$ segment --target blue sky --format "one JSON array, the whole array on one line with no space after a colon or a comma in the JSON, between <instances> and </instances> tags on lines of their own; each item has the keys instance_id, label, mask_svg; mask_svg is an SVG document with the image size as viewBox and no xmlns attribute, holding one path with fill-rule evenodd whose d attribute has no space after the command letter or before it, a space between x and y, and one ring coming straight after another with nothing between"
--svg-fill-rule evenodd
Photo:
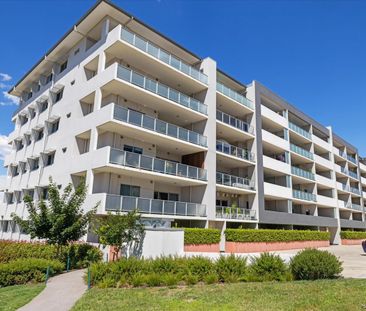
<instances>
[{"instance_id":1,"label":"blue sky","mask_svg":"<svg viewBox=\"0 0 366 311\"><path fill-rule=\"evenodd\" d=\"M308 114L325 125L333 125L334 131L359 148L361 155L366 155L365 135L366 131L366 42L364 34L366 27L366 1L225 1L175 1L169 0L141 1L137 0L131 1L116 0L115 3L202 57L208 56L216 60L220 68L242 82L249 83L253 80L259 81ZM3 93L23 75L95 2L87 0L20 1L14 0L1 0L0 5L1 36L0 63L0 89L0 164L6 150L4 136L12 132L11 114L16 108L14 101ZM0 167L0 175L6 172Z\"/></svg>"}]
</instances>

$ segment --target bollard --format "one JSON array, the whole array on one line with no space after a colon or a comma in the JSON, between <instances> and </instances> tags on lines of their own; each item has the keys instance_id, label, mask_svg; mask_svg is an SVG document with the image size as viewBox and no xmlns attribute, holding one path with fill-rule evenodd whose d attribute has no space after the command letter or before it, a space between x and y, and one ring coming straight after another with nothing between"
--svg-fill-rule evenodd
<instances>
[{"instance_id":1,"label":"bollard","mask_svg":"<svg viewBox=\"0 0 366 311\"><path fill-rule=\"evenodd\" d=\"M46 272L46 276L45 283L46 285L49 277L50 267L48 266Z\"/></svg>"},{"instance_id":2,"label":"bollard","mask_svg":"<svg viewBox=\"0 0 366 311\"><path fill-rule=\"evenodd\" d=\"M68 254L67 261L67 272L69 272L70 268L70 257Z\"/></svg>"}]
</instances>

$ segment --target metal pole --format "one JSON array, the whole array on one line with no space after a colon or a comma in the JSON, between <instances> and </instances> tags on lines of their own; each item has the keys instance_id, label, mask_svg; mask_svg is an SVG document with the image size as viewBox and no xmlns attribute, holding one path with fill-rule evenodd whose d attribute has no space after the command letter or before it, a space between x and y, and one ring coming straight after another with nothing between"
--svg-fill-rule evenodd
<instances>
[{"instance_id":1,"label":"metal pole","mask_svg":"<svg viewBox=\"0 0 366 311\"><path fill-rule=\"evenodd\" d=\"M91 276L90 267L88 267L87 274L88 272L87 279L88 291L91 287Z\"/></svg>"},{"instance_id":2,"label":"metal pole","mask_svg":"<svg viewBox=\"0 0 366 311\"><path fill-rule=\"evenodd\" d=\"M46 272L46 276L45 283L46 285L49 277L50 267L48 266Z\"/></svg>"},{"instance_id":3,"label":"metal pole","mask_svg":"<svg viewBox=\"0 0 366 311\"><path fill-rule=\"evenodd\" d=\"M67 272L69 272L70 268L70 256L68 253L67 262Z\"/></svg>"}]
</instances>

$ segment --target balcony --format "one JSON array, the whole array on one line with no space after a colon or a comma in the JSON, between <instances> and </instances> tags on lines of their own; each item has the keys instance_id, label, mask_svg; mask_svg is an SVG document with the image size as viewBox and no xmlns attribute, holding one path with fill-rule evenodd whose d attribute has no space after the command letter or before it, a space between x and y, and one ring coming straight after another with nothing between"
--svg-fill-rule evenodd
<instances>
[{"instance_id":1,"label":"balcony","mask_svg":"<svg viewBox=\"0 0 366 311\"><path fill-rule=\"evenodd\" d=\"M295 153L304 157L309 158L307 159L313 160L314 158L313 154L310 152L294 144L290 144L290 150Z\"/></svg>"},{"instance_id":2,"label":"balcony","mask_svg":"<svg viewBox=\"0 0 366 311\"><path fill-rule=\"evenodd\" d=\"M266 198L277 199L281 200L285 199L289 200L292 199L292 195L291 188L267 182L264 182L264 193Z\"/></svg>"},{"instance_id":3,"label":"balcony","mask_svg":"<svg viewBox=\"0 0 366 311\"><path fill-rule=\"evenodd\" d=\"M356 158L355 158L352 156L351 155L347 155L347 159L354 164L357 165L357 161Z\"/></svg>"},{"instance_id":4,"label":"balcony","mask_svg":"<svg viewBox=\"0 0 366 311\"><path fill-rule=\"evenodd\" d=\"M249 209L232 207L216 206L216 218L220 218L230 220L249 220L256 221L257 219L255 210L251 210Z\"/></svg>"},{"instance_id":5,"label":"balcony","mask_svg":"<svg viewBox=\"0 0 366 311\"><path fill-rule=\"evenodd\" d=\"M207 171L204 169L175 162L160 159L148 156L130 152L127 152L122 150L111 148L110 152L109 163L123 166L130 167L153 172L168 175L186 178L193 179L201 181L207 181Z\"/></svg>"},{"instance_id":6,"label":"balcony","mask_svg":"<svg viewBox=\"0 0 366 311\"><path fill-rule=\"evenodd\" d=\"M311 201L316 202L316 195L312 193L305 192L293 189L293 198L302 200L307 201Z\"/></svg>"},{"instance_id":7,"label":"balcony","mask_svg":"<svg viewBox=\"0 0 366 311\"><path fill-rule=\"evenodd\" d=\"M341 166L340 169L341 173L342 173L351 177L358 180L358 174L348 170L347 168Z\"/></svg>"},{"instance_id":8,"label":"balcony","mask_svg":"<svg viewBox=\"0 0 366 311\"><path fill-rule=\"evenodd\" d=\"M310 140L311 140L311 133L307 131L302 128L291 122L289 122L289 128L293 131L306 138Z\"/></svg>"},{"instance_id":9,"label":"balcony","mask_svg":"<svg viewBox=\"0 0 366 311\"><path fill-rule=\"evenodd\" d=\"M216 151L235 157L244 160L252 162L255 162L255 154L245 149L240 148L229 144L223 141L217 140L216 145Z\"/></svg>"},{"instance_id":10,"label":"balcony","mask_svg":"<svg viewBox=\"0 0 366 311\"><path fill-rule=\"evenodd\" d=\"M278 160L275 158L264 155L263 156L263 167L269 169L269 170L278 172L285 175L290 175L291 173L289 164L280 160Z\"/></svg>"},{"instance_id":11,"label":"balcony","mask_svg":"<svg viewBox=\"0 0 366 311\"><path fill-rule=\"evenodd\" d=\"M262 129L262 139L264 143L271 145L271 149L278 150L287 151L289 148L289 142L286 140L266 130Z\"/></svg>"},{"instance_id":12,"label":"balcony","mask_svg":"<svg viewBox=\"0 0 366 311\"><path fill-rule=\"evenodd\" d=\"M179 216L194 217L206 217L206 206L201 204L192 203L175 201L169 201L146 198L124 196L118 195L106 194L105 203L105 211L114 211L127 212L135 210L142 214L169 215Z\"/></svg>"},{"instance_id":13,"label":"balcony","mask_svg":"<svg viewBox=\"0 0 366 311\"><path fill-rule=\"evenodd\" d=\"M226 125L227 125L236 131L244 132L250 134L247 136L252 137L254 136L254 129L252 126L245 122L219 110L217 110L216 113L216 117L217 121L218 121ZM242 134L237 134L234 138L232 135L232 140L237 138L242 140L243 138ZM235 136L235 131L231 134Z\"/></svg>"},{"instance_id":14,"label":"balcony","mask_svg":"<svg viewBox=\"0 0 366 311\"><path fill-rule=\"evenodd\" d=\"M316 182L325 186L328 188L333 188L334 186L334 180L328 178L321 175L317 174L315 177Z\"/></svg>"},{"instance_id":15,"label":"balcony","mask_svg":"<svg viewBox=\"0 0 366 311\"><path fill-rule=\"evenodd\" d=\"M216 184L228 187L232 187L234 188L246 190L255 191L255 188L254 181L250 180L251 179L236 176L223 173L219 172L216 172Z\"/></svg>"},{"instance_id":16,"label":"balcony","mask_svg":"<svg viewBox=\"0 0 366 311\"><path fill-rule=\"evenodd\" d=\"M132 110L116 105L114 105L113 115L115 119L120 121L125 122L153 132L171 137L177 139L204 147L207 147L207 137L201 135L195 132L177 126L155 118L149 116L139 112Z\"/></svg>"},{"instance_id":17,"label":"balcony","mask_svg":"<svg viewBox=\"0 0 366 311\"><path fill-rule=\"evenodd\" d=\"M314 154L314 160L316 164L330 170L333 170L333 163L329 160L316 154Z\"/></svg>"},{"instance_id":18,"label":"balcony","mask_svg":"<svg viewBox=\"0 0 366 311\"><path fill-rule=\"evenodd\" d=\"M358 204L351 204L351 209L358 210L359 211L363 211L362 206Z\"/></svg>"},{"instance_id":19,"label":"balcony","mask_svg":"<svg viewBox=\"0 0 366 311\"><path fill-rule=\"evenodd\" d=\"M318 206L329 207L336 208L337 206L337 200L333 198L317 194L317 202Z\"/></svg>"},{"instance_id":20,"label":"balcony","mask_svg":"<svg viewBox=\"0 0 366 311\"><path fill-rule=\"evenodd\" d=\"M145 39L138 35L125 28L122 28L121 33L121 40L130 44L140 50L146 53L156 59L166 64L198 81L207 85L208 83L208 77L204 73L188 64L182 60Z\"/></svg>"},{"instance_id":21,"label":"balcony","mask_svg":"<svg viewBox=\"0 0 366 311\"><path fill-rule=\"evenodd\" d=\"M359 195L357 196L361 196L361 191L357 188L351 186L350 189L350 191L354 194Z\"/></svg>"},{"instance_id":22,"label":"balcony","mask_svg":"<svg viewBox=\"0 0 366 311\"><path fill-rule=\"evenodd\" d=\"M297 167L292 166L291 169L292 174L300 177L305 178L310 180L315 181L315 176L312 172L305 170L302 169Z\"/></svg>"},{"instance_id":23,"label":"balcony","mask_svg":"<svg viewBox=\"0 0 366 311\"><path fill-rule=\"evenodd\" d=\"M182 93L163 84L147 77L122 65L118 65L117 72L117 78L132 84L161 97L168 99L182 106L202 114L207 115L207 105L206 105L199 101Z\"/></svg>"},{"instance_id":24,"label":"balcony","mask_svg":"<svg viewBox=\"0 0 366 311\"><path fill-rule=\"evenodd\" d=\"M266 119L269 122L281 125L284 128L286 128L288 123L287 119L279 112L276 112L267 107L263 105L261 105L261 113L262 117Z\"/></svg>"},{"instance_id":25,"label":"balcony","mask_svg":"<svg viewBox=\"0 0 366 311\"><path fill-rule=\"evenodd\" d=\"M253 103L244 96L235 91L230 88L219 82L216 82L216 88L219 93L222 94L240 104L252 110L254 110L254 106Z\"/></svg>"}]
</instances>

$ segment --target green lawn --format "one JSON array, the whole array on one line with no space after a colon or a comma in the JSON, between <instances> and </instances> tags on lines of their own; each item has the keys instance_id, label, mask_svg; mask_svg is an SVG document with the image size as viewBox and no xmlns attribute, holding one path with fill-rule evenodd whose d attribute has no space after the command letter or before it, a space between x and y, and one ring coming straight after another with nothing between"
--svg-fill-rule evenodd
<instances>
[{"instance_id":1,"label":"green lawn","mask_svg":"<svg viewBox=\"0 0 366 311\"><path fill-rule=\"evenodd\" d=\"M79 300L72 310L76 311L95 310L170 310L247 310L259 310L263 311L270 310L286 310L290 311L297 310L325 310L330 311L362 310L366 309L366 280L347 280L310 281L277 283L239 283L233 284L199 285L189 287L167 288L113 289L92 289Z\"/></svg>"},{"instance_id":2,"label":"green lawn","mask_svg":"<svg viewBox=\"0 0 366 311\"><path fill-rule=\"evenodd\" d=\"M45 285L43 284L32 284L28 285L22 285L5 287L0 289L0 311L7 311L16 310L30 301L36 296L44 289Z\"/></svg>"}]
</instances>

